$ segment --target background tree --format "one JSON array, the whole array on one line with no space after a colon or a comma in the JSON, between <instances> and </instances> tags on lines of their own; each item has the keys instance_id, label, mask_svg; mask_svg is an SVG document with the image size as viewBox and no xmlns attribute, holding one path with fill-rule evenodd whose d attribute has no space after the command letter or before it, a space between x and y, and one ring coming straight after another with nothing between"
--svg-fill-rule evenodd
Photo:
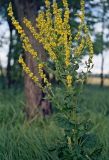
<instances>
[{"instance_id":1,"label":"background tree","mask_svg":"<svg viewBox=\"0 0 109 160\"><path fill-rule=\"evenodd\" d=\"M28 1L30 0L25 1L15 0L16 1L12 1L12 3L19 21L20 23L23 27L26 33L29 38L31 43L34 48L35 49L36 49L39 54L38 57L44 61L46 60L46 58L44 52L45 52L41 44L33 38L32 34L25 28L22 22L23 21L23 17L27 17L33 24L37 31L36 25L37 27L36 23L35 19L36 19L37 12L40 8L41 4L43 4L43 2L39 1ZM39 115L40 111L42 110L41 107L43 104L43 107L46 111L46 113L52 112L50 110L50 103L45 100L43 100L43 94L42 92L36 84L35 84L25 73L24 78L25 84L24 82L25 87L26 103L26 108L27 116L30 118L34 116L35 115ZM27 52L23 55L25 55L25 60L27 64L31 69L32 72L39 77L38 71L36 69L36 65L37 67L36 61L33 60L31 56ZM41 79L40 80L41 82Z\"/></svg>"},{"instance_id":2,"label":"background tree","mask_svg":"<svg viewBox=\"0 0 109 160\"><path fill-rule=\"evenodd\" d=\"M7 60L6 75L5 79L6 79L5 83L5 87L7 86L9 88L16 84L18 84L18 80L20 84L21 82L22 81L21 74L20 66L17 62L18 56L20 55L21 51L21 44L19 40L19 38L17 32L15 32L15 29L14 29L12 24L11 23L10 19L7 13L7 9L9 2L8 0L5 1L1 0L0 1L0 10L1 20L1 24L5 22L6 21L8 25L10 35L9 35L8 39L6 38L4 32L3 34L0 38L1 42L2 42L2 46L1 47L6 43L7 44L9 44L9 48L7 56ZM15 77L18 77L18 79L16 78L15 80ZM19 81L20 79L21 81Z\"/></svg>"},{"instance_id":3,"label":"background tree","mask_svg":"<svg viewBox=\"0 0 109 160\"><path fill-rule=\"evenodd\" d=\"M90 1L88 4L87 17L88 17L87 21L92 30L92 34L94 41L94 53L98 55L99 54L101 54L101 75L100 73L101 81L101 88L104 84L104 53L109 47L109 34L108 30L109 26L109 20L108 22L109 16L109 0L100 0L98 1Z\"/></svg>"}]
</instances>

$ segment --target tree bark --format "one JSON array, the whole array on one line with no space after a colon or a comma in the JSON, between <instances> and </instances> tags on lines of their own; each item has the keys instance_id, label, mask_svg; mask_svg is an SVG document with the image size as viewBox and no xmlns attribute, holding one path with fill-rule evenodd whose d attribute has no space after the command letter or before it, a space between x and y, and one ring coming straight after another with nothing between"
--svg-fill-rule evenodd
<instances>
[{"instance_id":1,"label":"tree bark","mask_svg":"<svg viewBox=\"0 0 109 160\"><path fill-rule=\"evenodd\" d=\"M13 41L12 43L13 39L12 35L13 27L11 23L9 18L8 20L8 24L10 33L10 39L9 50L8 54L7 67L7 72L6 76L7 86L9 89L11 86L11 57L12 49L12 45Z\"/></svg>"},{"instance_id":2,"label":"tree bark","mask_svg":"<svg viewBox=\"0 0 109 160\"><path fill-rule=\"evenodd\" d=\"M102 34L101 38L102 44L101 59L101 82L100 86L103 87L104 85L104 36L105 22L105 7L104 3L101 2L103 11L102 18L102 33L100 34Z\"/></svg>"},{"instance_id":3,"label":"tree bark","mask_svg":"<svg viewBox=\"0 0 109 160\"><path fill-rule=\"evenodd\" d=\"M101 62L102 60L101 65L101 82L100 86L103 87L104 85L104 56L102 52L101 57Z\"/></svg>"},{"instance_id":4,"label":"tree bark","mask_svg":"<svg viewBox=\"0 0 109 160\"><path fill-rule=\"evenodd\" d=\"M35 49L36 49L39 54L40 55L38 55L41 60L44 61L46 60L45 53L44 55L45 52L41 44L38 43L38 41L36 41L28 29L23 25L22 20L25 16L32 22L34 27L36 26L36 21L37 10L39 9L40 5L39 6L39 1L35 0L34 1L30 0L25 0L27 1L21 0L13 0L13 4L15 8L15 10L17 14L19 22L20 22L24 29L26 33L29 38L31 43L34 48ZM42 105L44 101L42 101L42 92L39 87L35 84L34 83L28 76L28 75L25 74L25 78L24 76L25 82L25 86L26 104L26 111L28 118L33 118L31 117L38 116L40 113L41 109L41 105ZM40 76L38 75L38 71L36 67L37 65L36 61L33 60L32 56L25 52L25 59L26 63L33 73L39 78L41 82ZM45 102L45 108L50 112L50 103Z\"/></svg>"}]
</instances>

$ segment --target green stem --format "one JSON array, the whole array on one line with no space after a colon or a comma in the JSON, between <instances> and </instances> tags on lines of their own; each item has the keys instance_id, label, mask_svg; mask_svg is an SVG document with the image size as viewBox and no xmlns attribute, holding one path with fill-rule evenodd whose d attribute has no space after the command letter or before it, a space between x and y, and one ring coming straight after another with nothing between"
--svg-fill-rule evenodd
<instances>
[{"instance_id":1,"label":"green stem","mask_svg":"<svg viewBox=\"0 0 109 160\"><path fill-rule=\"evenodd\" d=\"M73 110L73 120L75 124L74 127L74 138L75 142L73 143L77 144L78 143L77 140L77 98L74 99Z\"/></svg>"}]
</instances>

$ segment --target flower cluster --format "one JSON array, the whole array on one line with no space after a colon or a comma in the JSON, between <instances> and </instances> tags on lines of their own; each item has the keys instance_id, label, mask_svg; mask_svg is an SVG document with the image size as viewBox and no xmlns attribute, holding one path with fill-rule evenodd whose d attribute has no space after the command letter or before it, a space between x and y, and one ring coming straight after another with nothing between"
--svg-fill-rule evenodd
<instances>
[{"instance_id":1,"label":"flower cluster","mask_svg":"<svg viewBox=\"0 0 109 160\"><path fill-rule=\"evenodd\" d=\"M50 8L50 1L49 0L45 0L46 7L49 8Z\"/></svg>"},{"instance_id":2,"label":"flower cluster","mask_svg":"<svg viewBox=\"0 0 109 160\"><path fill-rule=\"evenodd\" d=\"M93 44L90 37L88 29L89 28L85 25L84 29L86 34L87 34L86 41L87 45L89 49L90 58L92 59L94 52L93 48Z\"/></svg>"},{"instance_id":3,"label":"flower cluster","mask_svg":"<svg viewBox=\"0 0 109 160\"><path fill-rule=\"evenodd\" d=\"M72 76L70 75L68 75L67 78L66 77L68 87L71 87L72 85Z\"/></svg>"},{"instance_id":4,"label":"flower cluster","mask_svg":"<svg viewBox=\"0 0 109 160\"><path fill-rule=\"evenodd\" d=\"M77 14L78 18L80 19L80 23L78 29L78 31L74 39L74 40L79 41L80 37L81 39L82 29L84 28L85 22L85 4L84 0L81 0L80 2L81 10L80 14Z\"/></svg>"},{"instance_id":5,"label":"flower cluster","mask_svg":"<svg viewBox=\"0 0 109 160\"><path fill-rule=\"evenodd\" d=\"M68 87L72 86L72 73L70 73L72 65L72 52L71 54L72 48L72 35L70 26L69 22L70 16L70 11L69 9L67 0L62 0L64 8L64 9L59 8L57 3L55 0L53 1L53 5L51 5L50 0L45 0L45 6L46 10L40 10L36 19L36 29L33 25L30 20L29 20L25 17L23 18L23 22L32 34L35 39L39 41L47 52L49 56L49 57L55 65L56 66L60 63L67 73L68 73L65 79L66 82ZM74 39L74 43L75 41L77 42L73 44L77 44L73 49L73 53L75 57L80 57L80 56L86 47L89 49L90 54L90 58L92 58L93 54L93 46L89 33L88 29L85 23L85 5L84 0L81 0L81 11L79 15L77 16L79 17L81 21L79 27L78 26L78 31ZM20 25L18 21L14 17L11 3L10 2L8 9L8 15L11 17L12 23L15 27L20 35L21 39L23 43L23 47L25 51L31 54L34 59L35 57L38 65L39 73L39 74L42 79L47 87L51 86L44 72L43 68L44 68L43 64L44 63L39 60L37 51L34 50L27 35L25 33L23 29ZM34 81L35 82L39 82L36 80L38 80L31 72L22 59L20 57L19 61L22 65L24 70ZM57 70L58 67L53 67ZM58 73L56 72L54 71L54 73ZM59 62L62 61L62 63ZM59 80L62 78L58 79Z\"/></svg>"},{"instance_id":6,"label":"flower cluster","mask_svg":"<svg viewBox=\"0 0 109 160\"><path fill-rule=\"evenodd\" d=\"M89 49L89 54L91 59L92 59L94 51L93 50L93 45L90 37L89 34L88 28L85 22L85 4L84 0L81 0L81 13L77 16L79 17L81 21L79 27L78 26L78 31L74 39L75 41L80 42L78 46L74 49L74 55L76 56L80 55L83 51L85 47Z\"/></svg>"},{"instance_id":7,"label":"flower cluster","mask_svg":"<svg viewBox=\"0 0 109 160\"><path fill-rule=\"evenodd\" d=\"M44 74L43 69L44 65L45 64L41 63L39 64L38 65L39 73L40 77L44 80L44 82L48 88L49 87L51 86L51 83L48 82L48 78L47 80L46 74Z\"/></svg>"},{"instance_id":8,"label":"flower cluster","mask_svg":"<svg viewBox=\"0 0 109 160\"><path fill-rule=\"evenodd\" d=\"M45 14L44 11L40 11L40 12L36 20L37 22L37 26L39 30L39 39L38 39L40 43L42 43L45 49L48 53L51 59L51 60L55 61L57 60L57 56L55 52L54 53L54 49L56 46L56 39L53 34L54 34L54 29L52 23L52 19L49 6L45 6L49 9L47 9Z\"/></svg>"},{"instance_id":9,"label":"flower cluster","mask_svg":"<svg viewBox=\"0 0 109 160\"><path fill-rule=\"evenodd\" d=\"M28 28L36 39L38 39L38 34L35 29L32 25L31 21L29 21L25 16L23 19L23 23L27 26L25 27L29 27Z\"/></svg>"},{"instance_id":10,"label":"flower cluster","mask_svg":"<svg viewBox=\"0 0 109 160\"><path fill-rule=\"evenodd\" d=\"M23 29L20 25L19 23L15 18L13 14L12 5L10 2L8 9L8 15L11 17L12 23L13 24L20 35L21 39L23 43L23 47L25 50L26 51L30 53L33 57L33 58L37 57L37 52L33 49L28 37L26 35Z\"/></svg>"},{"instance_id":11,"label":"flower cluster","mask_svg":"<svg viewBox=\"0 0 109 160\"><path fill-rule=\"evenodd\" d=\"M63 0L63 4L65 9L64 18L63 20L62 17L62 11L60 8L59 10L57 4L54 0L53 4L53 8L54 20L54 25L56 34L58 34L58 38L59 37L57 41L58 41L58 46L60 45L64 45L65 51L65 64L67 67L70 63L70 56L71 40L72 39L71 35L71 31L69 23L69 16L70 12L68 6L67 0Z\"/></svg>"},{"instance_id":12,"label":"flower cluster","mask_svg":"<svg viewBox=\"0 0 109 160\"><path fill-rule=\"evenodd\" d=\"M64 34L64 38L65 52L66 53L65 62L65 63L67 67L70 63L70 54L71 42L70 44L71 36L71 32L69 22L69 16L70 12L68 6L67 0L63 0L63 2L65 9L64 20L64 24L63 24L65 29Z\"/></svg>"},{"instance_id":13,"label":"flower cluster","mask_svg":"<svg viewBox=\"0 0 109 160\"><path fill-rule=\"evenodd\" d=\"M79 46L75 49L74 54L77 56L79 56L84 48L85 44L85 38L83 37Z\"/></svg>"},{"instance_id":14,"label":"flower cluster","mask_svg":"<svg viewBox=\"0 0 109 160\"><path fill-rule=\"evenodd\" d=\"M81 2L81 13L80 17L81 21L84 21L85 17L85 1L83 0L81 0L80 4Z\"/></svg>"},{"instance_id":15,"label":"flower cluster","mask_svg":"<svg viewBox=\"0 0 109 160\"><path fill-rule=\"evenodd\" d=\"M23 21L26 26L30 31L33 35L35 39L36 39L41 43L42 43L45 49L46 51L47 49L49 56L50 54L50 58L54 61L56 60L56 56L52 49L52 47L56 46L55 41L54 43L50 37L50 33L49 34L48 29L50 32L50 27L49 29L50 24L48 24L49 22L47 23L45 19L44 21L44 15L43 10L39 15L37 19L37 24L38 22L37 26L40 31L40 33L37 33L31 22L32 21L30 21L26 18L23 19Z\"/></svg>"},{"instance_id":16,"label":"flower cluster","mask_svg":"<svg viewBox=\"0 0 109 160\"><path fill-rule=\"evenodd\" d=\"M25 72L34 82L35 83L41 88L42 88L39 82L38 76L37 78L31 71L24 61L22 57L19 57L19 60L18 60L20 64L21 64L23 69Z\"/></svg>"},{"instance_id":17,"label":"flower cluster","mask_svg":"<svg viewBox=\"0 0 109 160\"><path fill-rule=\"evenodd\" d=\"M90 58L92 59L94 53L93 46L90 36L88 35L86 40L87 44L89 47Z\"/></svg>"}]
</instances>

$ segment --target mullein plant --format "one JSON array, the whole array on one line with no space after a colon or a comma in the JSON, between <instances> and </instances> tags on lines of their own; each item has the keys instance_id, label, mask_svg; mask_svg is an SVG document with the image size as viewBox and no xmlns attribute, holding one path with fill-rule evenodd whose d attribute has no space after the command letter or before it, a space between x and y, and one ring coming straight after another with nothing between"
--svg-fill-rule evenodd
<instances>
[{"instance_id":1,"label":"mullein plant","mask_svg":"<svg viewBox=\"0 0 109 160\"><path fill-rule=\"evenodd\" d=\"M72 35L70 23L69 24L70 18L70 10L68 6L67 0L62 0L63 4L63 9L58 7L56 0L53 1L52 6L49 0L45 0L45 9L40 10L36 19L36 26L38 29L38 33L35 28L32 24L30 20L25 17L22 20L24 24L28 29L28 31L32 33L33 37L37 40L42 44L46 52L48 59L47 61L41 61L36 50L35 50L30 42L29 38L22 27L19 23L14 16L12 5L10 2L8 9L8 14L11 18L13 24L20 35L21 41L22 41L22 45L26 53L30 54L37 63L38 70L40 77L43 80L44 84L43 86L38 77L32 73L31 69L27 65L24 60L20 55L19 61L24 71L39 87L46 94L46 98L57 108L59 114L62 119L63 123L66 122L63 126L64 132L64 145L58 145L55 149L59 151L58 153L62 160L65 157L64 152L66 148L66 154L68 153L69 155L66 160L78 157L82 155L88 160L88 153L86 153L80 149L82 145L82 139L80 140L81 135L79 131L80 123L78 117L78 96L83 85L84 81L87 76L87 74L91 69L93 65L92 63L93 53L93 46L87 26L85 20L85 4L84 0L81 0L80 4L81 8L79 14L76 16L81 20L79 25L77 34L73 37ZM85 64L88 71L80 73L78 71L82 57L87 50L89 53L89 59ZM44 71L53 74L55 78L58 83L54 86L48 79Z\"/></svg>"}]
</instances>

